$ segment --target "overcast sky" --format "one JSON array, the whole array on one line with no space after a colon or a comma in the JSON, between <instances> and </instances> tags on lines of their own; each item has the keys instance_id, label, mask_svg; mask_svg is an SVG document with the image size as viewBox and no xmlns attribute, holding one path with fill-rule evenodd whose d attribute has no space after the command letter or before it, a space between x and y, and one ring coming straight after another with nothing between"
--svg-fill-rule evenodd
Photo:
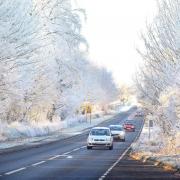
<instances>
[{"instance_id":1,"label":"overcast sky","mask_svg":"<svg viewBox=\"0 0 180 180\"><path fill-rule=\"evenodd\" d=\"M80 8L85 8L87 16L87 20L83 27L82 32L85 36L88 42L90 47L89 51L89 55L90 59L98 65L107 67L112 72L116 82L119 83L123 82L132 83L131 79L135 72L140 59L139 55L136 52L135 48L139 41L139 33L145 26L147 20L151 22L155 14L156 0L76 0Z\"/></svg>"}]
</instances>

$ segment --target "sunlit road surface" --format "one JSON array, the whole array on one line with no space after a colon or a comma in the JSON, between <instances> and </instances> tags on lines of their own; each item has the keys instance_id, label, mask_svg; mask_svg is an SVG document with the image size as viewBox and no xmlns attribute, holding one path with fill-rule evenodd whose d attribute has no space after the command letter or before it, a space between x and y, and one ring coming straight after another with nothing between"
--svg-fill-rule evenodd
<instances>
[{"instance_id":1,"label":"sunlit road surface","mask_svg":"<svg viewBox=\"0 0 180 180\"><path fill-rule=\"evenodd\" d=\"M24 180L49 179L58 179L63 180L70 179L74 180L99 179L122 179L127 178L129 174L131 175L130 177L134 180L137 174L136 163L138 164L139 162L128 160L126 153L132 143L140 133L143 123L143 119L136 119L134 122L136 126L136 131L134 132L127 133L126 138L126 142L114 142L114 149L110 150L101 148L95 148L91 150L86 150L86 141L88 132L73 137L65 140L62 140L39 146L39 147L22 150L9 153L5 153L0 155L0 179ZM132 109L128 112L125 112L120 114L113 118L109 121L102 123L101 126L108 126L111 124L123 123L123 121L136 109ZM142 180L141 171L144 177L144 170L153 170L151 166L143 166L141 163L140 166L143 170L138 170L138 177ZM156 175L164 173L164 177L173 177L171 174L155 168ZM134 175L133 175L128 172L134 172Z\"/></svg>"}]
</instances>

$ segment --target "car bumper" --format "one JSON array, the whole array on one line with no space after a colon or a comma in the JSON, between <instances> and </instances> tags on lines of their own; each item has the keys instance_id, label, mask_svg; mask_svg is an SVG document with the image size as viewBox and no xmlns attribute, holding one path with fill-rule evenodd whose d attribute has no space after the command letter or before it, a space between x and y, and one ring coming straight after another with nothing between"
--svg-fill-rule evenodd
<instances>
[{"instance_id":1,"label":"car bumper","mask_svg":"<svg viewBox=\"0 0 180 180\"><path fill-rule=\"evenodd\" d=\"M86 144L90 147L100 146L104 146L108 147L112 146L112 143L110 142L89 142Z\"/></svg>"},{"instance_id":2,"label":"car bumper","mask_svg":"<svg viewBox=\"0 0 180 180\"><path fill-rule=\"evenodd\" d=\"M125 136L123 135L118 135L120 134L116 135L113 135L113 138L116 139L125 139Z\"/></svg>"},{"instance_id":3,"label":"car bumper","mask_svg":"<svg viewBox=\"0 0 180 180\"><path fill-rule=\"evenodd\" d=\"M135 128L127 128L124 130L129 131L135 131Z\"/></svg>"}]
</instances>

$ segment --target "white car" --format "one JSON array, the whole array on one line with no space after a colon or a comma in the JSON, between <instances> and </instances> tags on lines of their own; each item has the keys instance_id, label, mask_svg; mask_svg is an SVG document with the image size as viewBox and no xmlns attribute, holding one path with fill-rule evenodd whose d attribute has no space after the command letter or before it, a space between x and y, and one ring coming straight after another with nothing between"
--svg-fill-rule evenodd
<instances>
[{"instance_id":1,"label":"white car","mask_svg":"<svg viewBox=\"0 0 180 180\"><path fill-rule=\"evenodd\" d=\"M111 131L111 133L114 139L118 139L124 141L125 141L125 131L122 125L110 125L109 127Z\"/></svg>"},{"instance_id":2,"label":"white car","mask_svg":"<svg viewBox=\"0 0 180 180\"><path fill-rule=\"evenodd\" d=\"M110 129L106 127L96 127L92 128L89 134L87 141L87 149L92 149L92 147L96 147L101 146L108 147L110 151L111 150L113 149L113 137L112 137Z\"/></svg>"}]
</instances>

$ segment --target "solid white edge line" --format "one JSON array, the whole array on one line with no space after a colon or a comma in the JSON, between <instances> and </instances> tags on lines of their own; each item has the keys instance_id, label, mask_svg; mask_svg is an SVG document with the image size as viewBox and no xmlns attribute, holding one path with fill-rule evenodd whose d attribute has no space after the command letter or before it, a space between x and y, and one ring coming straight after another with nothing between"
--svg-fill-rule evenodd
<instances>
[{"instance_id":1,"label":"solid white edge line","mask_svg":"<svg viewBox=\"0 0 180 180\"><path fill-rule=\"evenodd\" d=\"M125 155L131 147L134 142L136 142L139 137L139 136L142 131L142 129L144 125L144 120L143 118L143 123L142 124L139 132L132 143L130 145L123 153L118 159L115 163L114 162L112 166L109 167L111 168L107 168L109 169L99 178L99 180L103 180L109 173L121 160Z\"/></svg>"},{"instance_id":2,"label":"solid white edge line","mask_svg":"<svg viewBox=\"0 0 180 180\"><path fill-rule=\"evenodd\" d=\"M22 167L24 168L21 168L7 172L7 173L4 174L6 175L10 175L15 173L26 169L26 167Z\"/></svg>"},{"instance_id":3,"label":"solid white edge line","mask_svg":"<svg viewBox=\"0 0 180 180\"><path fill-rule=\"evenodd\" d=\"M40 161L40 162L32 164L32 166L36 166L44 163L47 161Z\"/></svg>"}]
</instances>

